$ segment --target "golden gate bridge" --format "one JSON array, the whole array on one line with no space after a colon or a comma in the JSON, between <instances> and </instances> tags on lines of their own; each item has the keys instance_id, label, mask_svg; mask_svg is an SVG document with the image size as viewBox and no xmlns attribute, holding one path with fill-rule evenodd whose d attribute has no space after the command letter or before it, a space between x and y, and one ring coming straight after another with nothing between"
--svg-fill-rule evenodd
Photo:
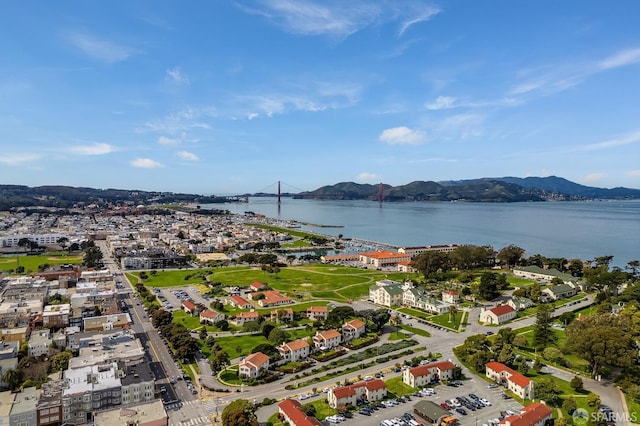
<instances>
[{"instance_id":1,"label":"golden gate bridge","mask_svg":"<svg viewBox=\"0 0 640 426\"><path fill-rule=\"evenodd\" d=\"M285 185L290 188L295 190L296 193L305 192L309 192L309 191L295 187L295 186L279 181L277 181L267 186L261 190L254 194L254 196L266 195L273 196L273 195L277 196L277 201L280 205L282 196L289 196L295 194L290 192L282 192L282 185ZM383 193L383 183L378 183L378 201L380 205L382 205L384 196ZM274 189L277 188L277 192L275 193L267 191L270 189Z\"/></svg>"}]
</instances>

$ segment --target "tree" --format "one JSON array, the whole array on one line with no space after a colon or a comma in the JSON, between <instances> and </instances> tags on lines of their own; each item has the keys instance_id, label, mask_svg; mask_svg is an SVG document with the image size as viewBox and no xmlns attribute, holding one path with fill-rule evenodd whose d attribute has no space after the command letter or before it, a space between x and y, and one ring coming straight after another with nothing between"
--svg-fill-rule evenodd
<instances>
[{"instance_id":1,"label":"tree","mask_svg":"<svg viewBox=\"0 0 640 426\"><path fill-rule=\"evenodd\" d=\"M316 415L316 407L311 404L306 404L301 407L301 411L308 417L315 417Z\"/></svg>"},{"instance_id":2,"label":"tree","mask_svg":"<svg viewBox=\"0 0 640 426\"><path fill-rule=\"evenodd\" d=\"M595 393L591 392L587 395L586 401L588 406L593 407L599 407L599 406L601 402L599 395Z\"/></svg>"},{"instance_id":3,"label":"tree","mask_svg":"<svg viewBox=\"0 0 640 426\"><path fill-rule=\"evenodd\" d=\"M562 408L567 411L569 415L572 415L573 413L577 408L577 404L575 398L571 396L565 399L562 404Z\"/></svg>"},{"instance_id":4,"label":"tree","mask_svg":"<svg viewBox=\"0 0 640 426\"><path fill-rule=\"evenodd\" d=\"M479 290L479 295L481 299L488 300L492 300L500 295L500 290L508 285L506 278L504 275L491 272L484 272L481 277L480 281Z\"/></svg>"},{"instance_id":5,"label":"tree","mask_svg":"<svg viewBox=\"0 0 640 426\"><path fill-rule=\"evenodd\" d=\"M631 271L632 278L634 279L634 280L639 278L638 272L640 269L640 261L638 260L632 260L628 262L626 267L624 268Z\"/></svg>"},{"instance_id":6,"label":"tree","mask_svg":"<svg viewBox=\"0 0 640 426\"><path fill-rule=\"evenodd\" d=\"M8 385L11 390L15 390L22 384L24 375L22 371L18 369L7 369L2 375L2 381Z\"/></svg>"},{"instance_id":7,"label":"tree","mask_svg":"<svg viewBox=\"0 0 640 426\"><path fill-rule=\"evenodd\" d=\"M528 342L525 336L521 334L519 334L514 337L514 339L512 343L515 347L519 348L523 348L527 346Z\"/></svg>"},{"instance_id":8,"label":"tree","mask_svg":"<svg viewBox=\"0 0 640 426\"><path fill-rule=\"evenodd\" d=\"M172 313L164 309L158 309L152 313L151 317L154 327L159 328L165 325L170 325L172 322Z\"/></svg>"},{"instance_id":9,"label":"tree","mask_svg":"<svg viewBox=\"0 0 640 426\"><path fill-rule=\"evenodd\" d=\"M449 322L453 323L455 320L456 315L458 312L458 310L456 306L452 304L453 305L450 305L448 309L449 313Z\"/></svg>"},{"instance_id":10,"label":"tree","mask_svg":"<svg viewBox=\"0 0 640 426\"><path fill-rule=\"evenodd\" d=\"M540 348L544 348L551 344L557 339L551 327L553 319L551 315L553 308L547 304L540 304L537 309L536 318L536 322L534 326L534 346Z\"/></svg>"},{"instance_id":11,"label":"tree","mask_svg":"<svg viewBox=\"0 0 640 426\"><path fill-rule=\"evenodd\" d=\"M604 366L631 367L637 357L637 350L633 336L631 321L627 317L606 313L591 316L581 321L573 321L566 329L566 341L564 349L567 352L577 354L589 362L590 371L593 377L598 376Z\"/></svg>"},{"instance_id":12,"label":"tree","mask_svg":"<svg viewBox=\"0 0 640 426\"><path fill-rule=\"evenodd\" d=\"M584 384L582 378L581 378L577 375L572 378L570 382L570 386L575 390L578 391L582 391L584 388Z\"/></svg>"},{"instance_id":13,"label":"tree","mask_svg":"<svg viewBox=\"0 0 640 426\"><path fill-rule=\"evenodd\" d=\"M276 328L275 325L272 324L268 322L266 322L262 324L261 332L264 337L267 338L268 338L272 330Z\"/></svg>"},{"instance_id":14,"label":"tree","mask_svg":"<svg viewBox=\"0 0 640 426\"><path fill-rule=\"evenodd\" d=\"M561 392L558 388L556 384L551 378L545 378L540 380L536 383L535 392L536 398L540 400L544 400L548 405L557 406L559 405L561 400L560 397Z\"/></svg>"},{"instance_id":15,"label":"tree","mask_svg":"<svg viewBox=\"0 0 640 426\"><path fill-rule=\"evenodd\" d=\"M64 351L56 354L51 357L51 361L50 368L51 372L63 371L68 368L69 360L73 357L73 353L70 351Z\"/></svg>"},{"instance_id":16,"label":"tree","mask_svg":"<svg viewBox=\"0 0 640 426\"><path fill-rule=\"evenodd\" d=\"M199 337L201 340L205 340L207 338L208 334L206 328L206 326L202 326L199 333Z\"/></svg>"},{"instance_id":17,"label":"tree","mask_svg":"<svg viewBox=\"0 0 640 426\"><path fill-rule=\"evenodd\" d=\"M91 246L93 247L89 247L85 250L85 254L83 260L83 265L88 267L93 268L100 266L103 258L103 255L99 247L95 246Z\"/></svg>"},{"instance_id":18,"label":"tree","mask_svg":"<svg viewBox=\"0 0 640 426\"><path fill-rule=\"evenodd\" d=\"M255 414L256 407L247 400L243 399L238 399L229 403L224 409L222 413L222 422L223 426L259 426Z\"/></svg>"},{"instance_id":19,"label":"tree","mask_svg":"<svg viewBox=\"0 0 640 426\"><path fill-rule=\"evenodd\" d=\"M244 331L254 333L260 331L260 323L257 321L249 321L245 323L244 322L243 329Z\"/></svg>"},{"instance_id":20,"label":"tree","mask_svg":"<svg viewBox=\"0 0 640 426\"><path fill-rule=\"evenodd\" d=\"M524 254L525 250L515 245L512 244L499 250L496 257L501 263L506 264L509 269L516 265L520 261Z\"/></svg>"},{"instance_id":21,"label":"tree","mask_svg":"<svg viewBox=\"0 0 640 426\"><path fill-rule=\"evenodd\" d=\"M449 257L445 252L435 251L426 251L416 256L411 262L411 267L423 274L426 279L440 270L446 270L449 262Z\"/></svg>"},{"instance_id":22,"label":"tree","mask_svg":"<svg viewBox=\"0 0 640 426\"><path fill-rule=\"evenodd\" d=\"M66 237L59 237L56 242L61 246L62 250L65 250L69 242L69 239Z\"/></svg>"},{"instance_id":23,"label":"tree","mask_svg":"<svg viewBox=\"0 0 640 426\"><path fill-rule=\"evenodd\" d=\"M276 328L271 331L269 335L268 340L275 345L278 345L287 341L288 339L288 333L287 333L283 330L279 328Z\"/></svg>"}]
</instances>

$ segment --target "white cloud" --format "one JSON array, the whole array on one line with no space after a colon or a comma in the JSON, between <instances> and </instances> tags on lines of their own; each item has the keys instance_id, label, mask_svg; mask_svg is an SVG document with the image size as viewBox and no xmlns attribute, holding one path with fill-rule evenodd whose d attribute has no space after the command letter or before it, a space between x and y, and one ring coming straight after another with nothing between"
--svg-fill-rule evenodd
<instances>
[{"instance_id":1,"label":"white cloud","mask_svg":"<svg viewBox=\"0 0 640 426\"><path fill-rule=\"evenodd\" d=\"M392 145L403 144L415 145L423 143L426 139L426 136L424 132L419 130L413 130L405 126L401 126L384 130L379 137L379 140Z\"/></svg>"},{"instance_id":2,"label":"white cloud","mask_svg":"<svg viewBox=\"0 0 640 426\"><path fill-rule=\"evenodd\" d=\"M419 10L415 10L413 14L406 20L402 24L398 34L401 37L412 25L427 21L433 16L441 12L441 9L431 6L422 6Z\"/></svg>"},{"instance_id":3,"label":"white cloud","mask_svg":"<svg viewBox=\"0 0 640 426\"><path fill-rule=\"evenodd\" d=\"M189 84L189 80L187 76L183 73L180 67L175 67L166 71L166 80L167 80L177 85L185 85Z\"/></svg>"},{"instance_id":4,"label":"white cloud","mask_svg":"<svg viewBox=\"0 0 640 426\"><path fill-rule=\"evenodd\" d=\"M448 96L438 96L438 98L433 102L425 105L426 108L430 110L435 110L450 109L456 107L456 98Z\"/></svg>"},{"instance_id":5,"label":"white cloud","mask_svg":"<svg viewBox=\"0 0 640 426\"><path fill-rule=\"evenodd\" d=\"M133 167L142 168L152 169L153 168L162 168L165 166L164 165L151 159L147 158L139 158L132 161L131 164Z\"/></svg>"},{"instance_id":6,"label":"white cloud","mask_svg":"<svg viewBox=\"0 0 640 426\"><path fill-rule=\"evenodd\" d=\"M245 12L262 16L270 20L287 32L306 35L327 35L341 38L345 38L369 26L390 22L399 22L400 26L398 34L400 36L415 24L426 21L442 10L419 1L404 2L400 5L393 2L376 3L366 0L354 0L347 2L340 0L262 0L259 8L253 8L241 6Z\"/></svg>"},{"instance_id":7,"label":"white cloud","mask_svg":"<svg viewBox=\"0 0 640 426\"><path fill-rule=\"evenodd\" d=\"M185 160L192 161L199 161L199 157L193 153L186 151L180 151L177 153L179 157Z\"/></svg>"},{"instance_id":8,"label":"white cloud","mask_svg":"<svg viewBox=\"0 0 640 426\"><path fill-rule=\"evenodd\" d=\"M29 153L15 154L8 154L4 153L0 158L0 163L9 166L22 166L40 159L42 156L38 154Z\"/></svg>"},{"instance_id":9,"label":"white cloud","mask_svg":"<svg viewBox=\"0 0 640 426\"><path fill-rule=\"evenodd\" d=\"M206 129L210 127L208 123L201 121L202 117L213 117L217 113L211 108L205 108L197 109L189 107L181 111L176 112L156 120L145 123L145 128L152 131L172 135L180 134L195 128Z\"/></svg>"},{"instance_id":10,"label":"white cloud","mask_svg":"<svg viewBox=\"0 0 640 426\"><path fill-rule=\"evenodd\" d=\"M359 182L379 182L381 178L380 177L380 176L373 173L366 172L362 172L357 175L356 180Z\"/></svg>"},{"instance_id":11,"label":"white cloud","mask_svg":"<svg viewBox=\"0 0 640 426\"><path fill-rule=\"evenodd\" d=\"M640 130L623 136L596 143L585 145L577 148L576 151L590 151L610 148L620 146L631 144L635 143L640 142Z\"/></svg>"},{"instance_id":12,"label":"white cloud","mask_svg":"<svg viewBox=\"0 0 640 426\"><path fill-rule=\"evenodd\" d=\"M67 148L69 152L80 155L92 156L99 155L105 155L116 151L115 147L109 144L105 143L95 143L88 145L79 145Z\"/></svg>"},{"instance_id":13,"label":"white cloud","mask_svg":"<svg viewBox=\"0 0 640 426\"><path fill-rule=\"evenodd\" d=\"M177 145L181 143L181 140L178 138L172 138L165 136L160 136L158 139L158 143L162 145Z\"/></svg>"},{"instance_id":14,"label":"white cloud","mask_svg":"<svg viewBox=\"0 0 640 426\"><path fill-rule=\"evenodd\" d=\"M603 180L606 176L605 174L601 173L591 173L583 178L581 181L584 184L591 184L599 182Z\"/></svg>"},{"instance_id":15,"label":"white cloud","mask_svg":"<svg viewBox=\"0 0 640 426\"><path fill-rule=\"evenodd\" d=\"M605 70L624 66L640 62L640 49L628 49L606 58L599 63L599 68Z\"/></svg>"},{"instance_id":16,"label":"white cloud","mask_svg":"<svg viewBox=\"0 0 640 426\"><path fill-rule=\"evenodd\" d=\"M71 44L89 56L107 63L117 63L125 60L134 54L138 53L138 50L133 48L118 45L107 40L102 40L86 33L75 32L68 35L67 37Z\"/></svg>"}]
</instances>

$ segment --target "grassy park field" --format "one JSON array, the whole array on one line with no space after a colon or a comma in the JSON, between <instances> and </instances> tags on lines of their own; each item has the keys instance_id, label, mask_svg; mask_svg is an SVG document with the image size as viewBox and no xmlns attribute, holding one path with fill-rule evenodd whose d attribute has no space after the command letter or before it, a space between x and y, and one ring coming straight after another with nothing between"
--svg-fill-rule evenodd
<instances>
[{"instance_id":1,"label":"grassy park field","mask_svg":"<svg viewBox=\"0 0 640 426\"><path fill-rule=\"evenodd\" d=\"M48 253L44 255L30 255L24 254L0 257L0 271L4 272L15 271L18 266L24 267L24 273L38 272L38 266L46 264L53 265L76 264L81 264L83 260L83 255L69 255L65 252L60 252L58 253Z\"/></svg>"}]
</instances>

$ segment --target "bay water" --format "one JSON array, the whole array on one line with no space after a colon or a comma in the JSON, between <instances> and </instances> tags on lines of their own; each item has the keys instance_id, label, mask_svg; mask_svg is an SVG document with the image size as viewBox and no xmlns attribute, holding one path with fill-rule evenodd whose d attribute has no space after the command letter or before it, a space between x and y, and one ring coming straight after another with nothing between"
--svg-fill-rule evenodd
<instances>
[{"instance_id":1,"label":"bay water","mask_svg":"<svg viewBox=\"0 0 640 426\"><path fill-rule=\"evenodd\" d=\"M526 250L526 255L540 254L547 257L577 258L587 260L600 256L614 256L611 266L625 267L630 260L640 260L640 200L610 200L575 202L479 203L449 202L414 202L380 203L371 201L335 200L309 200L282 198L279 206L276 197L250 197L247 203L237 203L205 205L201 208L226 209L239 215L249 211L262 214L268 217L311 224L338 227L322 227L302 224L301 229L327 235L364 239L399 246L415 246L449 244L491 245L496 250L513 243Z\"/></svg>"}]
</instances>

